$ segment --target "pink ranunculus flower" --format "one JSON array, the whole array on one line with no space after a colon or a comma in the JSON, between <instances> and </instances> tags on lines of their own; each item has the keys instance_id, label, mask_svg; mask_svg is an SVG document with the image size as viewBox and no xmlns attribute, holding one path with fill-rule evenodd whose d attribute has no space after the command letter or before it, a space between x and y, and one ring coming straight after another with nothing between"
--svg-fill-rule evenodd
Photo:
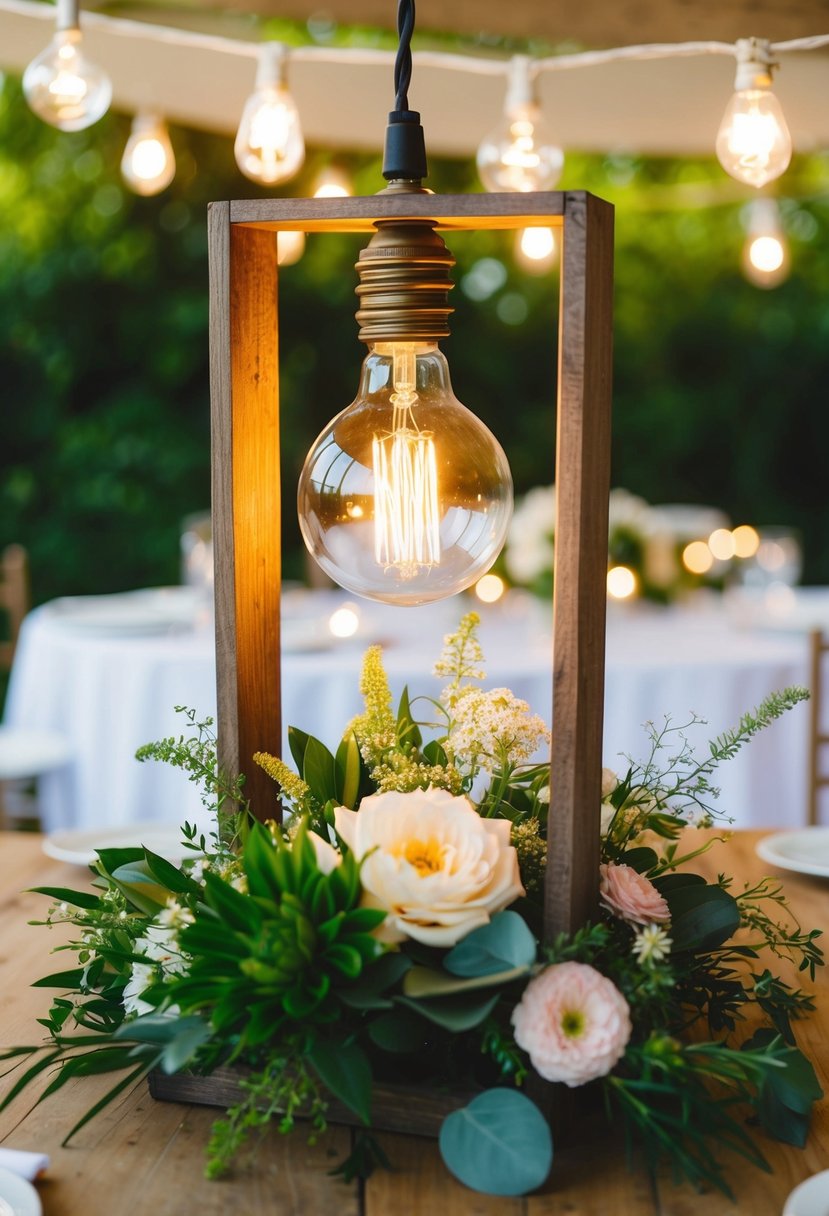
<instances>
[{"instance_id":1,"label":"pink ranunculus flower","mask_svg":"<svg viewBox=\"0 0 829 1216\"><path fill-rule=\"evenodd\" d=\"M616 916L630 923L640 925L655 923L664 923L670 920L670 911L666 901L649 879L626 864L609 863L600 865L600 897L605 906Z\"/></svg>"},{"instance_id":2,"label":"pink ranunculus flower","mask_svg":"<svg viewBox=\"0 0 829 1216\"><path fill-rule=\"evenodd\" d=\"M334 809L336 831L360 861L364 905L385 909L387 916L377 935L393 943L410 938L430 946L450 947L524 894L515 847L510 844L511 823L507 820L481 818L467 798L435 787L407 792L385 792L363 798L358 812L340 806Z\"/></svg>"},{"instance_id":3,"label":"pink ranunculus flower","mask_svg":"<svg viewBox=\"0 0 829 1216\"><path fill-rule=\"evenodd\" d=\"M589 965L571 961L548 967L527 985L521 1000L513 1011L511 1019L517 1044L529 1054L533 1067L546 1080L563 1083L572 1088L608 1074L624 1053L632 1028L627 1001L611 981Z\"/></svg>"}]
</instances>

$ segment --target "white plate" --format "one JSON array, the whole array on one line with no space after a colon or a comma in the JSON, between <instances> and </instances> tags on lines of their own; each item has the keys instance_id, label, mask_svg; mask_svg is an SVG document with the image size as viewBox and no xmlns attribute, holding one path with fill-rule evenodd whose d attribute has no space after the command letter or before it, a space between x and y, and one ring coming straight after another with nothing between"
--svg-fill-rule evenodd
<instances>
[{"instance_id":1,"label":"white plate","mask_svg":"<svg viewBox=\"0 0 829 1216\"><path fill-rule=\"evenodd\" d=\"M829 877L829 827L808 827L800 829L782 832L765 837L758 842L756 850L761 858L781 868L805 874L822 877ZM829 1216L829 1205L824 1215Z\"/></svg>"},{"instance_id":2,"label":"white plate","mask_svg":"<svg viewBox=\"0 0 829 1216\"><path fill-rule=\"evenodd\" d=\"M38 1193L32 1185L24 1179L4 1168L0 1167L0 1199L10 1206L13 1216L42 1216L42 1207ZM4 1209L0 1204L0 1214Z\"/></svg>"},{"instance_id":3,"label":"white plate","mask_svg":"<svg viewBox=\"0 0 829 1216\"><path fill-rule=\"evenodd\" d=\"M190 852L183 847L180 827L154 822L136 823L110 828L62 830L50 833L43 841L43 851L52 858L85 867L94 861L98 849L144 846L177 865Z\"/></svg>"},{"instance_id":4,"label":"white plate","mask_svg":"<svg viewBox=\"0 0 829 1216\"><path fill-rule=\"evenodd\" d=\"M783 1216L829 1216L829 1169L811 1177L794 1189L789 1196L784 1207Z\"/></svg>"},{"instance_id":5,"label":"white plate","mask_svg":"<svg viewBox=\"0 0 829 1216\"><path fill-rule=\"evenodd\" d=\"M81 596L58 599L45 606L44 611L53 622L66 629L103 636L122 636L163 633L193 627L200 607L199 594L196 589L188 587L166 587L149 589L104 596Z\"/></svg>"}]
</instances>

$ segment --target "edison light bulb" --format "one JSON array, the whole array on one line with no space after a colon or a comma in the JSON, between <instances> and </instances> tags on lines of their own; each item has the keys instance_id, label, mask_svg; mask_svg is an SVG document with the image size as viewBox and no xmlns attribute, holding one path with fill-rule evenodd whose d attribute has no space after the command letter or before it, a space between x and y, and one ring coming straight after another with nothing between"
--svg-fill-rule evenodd
<instances>
[{"instance_id":1,"label":"edison light bulb","mask_svg":"<svg viewBox=\"0 0 829 1216\"><path fill-rule=\"evenodd\" d=\"M737 70L734 93L726 108L716 139L716 152L722 167L735 179L758 188L780 176L789 165L792 153L792 141L779 101L771 90L771 69L773 65L769 43L762 40L746 39L737 42Z\"/></svg>"},{"instance_id":2,"label":"edison light bulb","mask_svg":"<svg viewBox=\"0 0 829 1216\"><path fill-rule=\"evenodd\" d=\"M356 400L321 433L306 459L298 489L299 518L305 543L323 570L339 584L358 595L402 605L420 604L449 596L473 584L488 569L502 547L512 510L512 482L506 458L494 435L453 395L447 363L435 342L370 342Z\"/></svg>"},{"instance_id":3,"label":"edison light bulb","mask_svg":"<svg viewBox=\"0 0 829 1216\"><path fill-rule=\"evenodd\" d=\"M477 153L477 167L483 184L489 192L514 191L520 192L550 190L558 181L564 162L563 152L542 122L534 84L530 74L530 60L525 56L515 56L512 61L503 118L481 143Z\"/></svg>"},{"instance_id":4,"label":"edison light bulb","mask_svg":"<svg viewBox=\"0 0 829 1216\"><path fill-rule=\"evenodd\" d=\"M773 288L786 279L789 272L789 259L787 243L783 230L777 205L773 199L759 199L754 201L748 211L747 229L748 233L742 260L744 273L747 279L755 285L764 288Z\"/></svg>"},{"instance_id":5,"label":"edison light bulb","mask_svg":"<svg viewBox=\"0 0 829 1216\"><path fill-rule=\"evenodd\" d=\"M141 195L148 196L159 193L171 183L175 175L176 166L174 153L166 126L160 116L149 114L137 114L133 121L131 133L125 148L121 164L122 175L132 190Z\"/></svg>"},{"instance_id":6,"label":"edison light bulb","mask_svg":"<svg viewBox=\"0 0 829 1216\"><path fill-rule=\"evenodd\" d=\"M108 111L112 94L111 83L106 73L83 55L77 0L59 0L57 11L57 30L50 44L26 68L23 77L23 90L31 110L44 121L61 130L69 132L81 130L97 122Z\"/></svg>"},{"instance_id":7,"label":"edison light bulb","mask_svg":"<svg viewBox=\"0 0 829 1216\"><path fill-rule=\"evenodd\" d=\"M261 48L255 90L246 102L235 141L234 152L238 168L249 178L264 185L273 185L285 181L295 175L304 161L305 147L297 109L285 82L286 49L281 43L265 43Z\"/></svg>"}]
</instances>

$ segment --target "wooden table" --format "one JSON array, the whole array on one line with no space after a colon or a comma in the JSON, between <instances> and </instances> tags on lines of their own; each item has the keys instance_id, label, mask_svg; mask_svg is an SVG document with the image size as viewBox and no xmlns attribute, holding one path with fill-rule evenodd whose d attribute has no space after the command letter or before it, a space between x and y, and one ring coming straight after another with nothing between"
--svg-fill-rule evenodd
<instances>
[{"instance_id":1,"label":"wooden table","mask_svg":"<svg viewBox=\"0 0 829 1216\"><path fill-rule=\"evenodd\" d=\"M67 1150L59 1146L64 1133L112 1080L105 1077L69 1083L58 1095L34 1109L32 1093L22 1094L0 1117L0 1140L12 1147L46 1152L52 1157L48 1176L38 1184L46 1216L227 1216L435 1216L678 1216L696 1216L703 1202L705 1216L780 1216L787 1193L800 1181L829 1165L829 1101L817 1107L808 1146L803 1152L762 1137L762 1148L775 1172L769 1176L733 1157L728 1172L737 1196L737 1207L715 1192L704 1197L667 1179L653 1187L643 1171L627 1171L617 1127L575 1127L566 1142L558 1144L552 1175L542 1194L511 1200L478 1195L457 1184L444 1169L435 1144L401 1135L380 1137L396 1169L377 1172L367 1183L346 1185L326 1172L347 1153L349 1131L335 1127L312 1148L299 1132L286 1139L271 1131L260 1146L255 1169L242 1170L231 1181L207 1182L202 1178L203 1150L215 1110L153 1102L142 1083L86 1127ZM38 885L77 885L82 872L44 857L38 836L2 833L0 841L0 1040L5 1045L37 1042L35 1018L46 1013L50 991L28 988L33 980L64 963L47 958L48 949L58 943L61 930L27 927L26 921L43 916L46 899L20 891ZM816 1065L824 1089L829 1092L829 974L817 975L818 1013L799 1026L798 1039ZM824 881L789 875L785 882L794 908L805 926L825 927L829 908L829 888ZM725 853L720 846L707 859L711 875L724 868L742 878L754 878L769 869L754 856L754 845L761 833L740 833Z\"/></svg>"}]
</instances>

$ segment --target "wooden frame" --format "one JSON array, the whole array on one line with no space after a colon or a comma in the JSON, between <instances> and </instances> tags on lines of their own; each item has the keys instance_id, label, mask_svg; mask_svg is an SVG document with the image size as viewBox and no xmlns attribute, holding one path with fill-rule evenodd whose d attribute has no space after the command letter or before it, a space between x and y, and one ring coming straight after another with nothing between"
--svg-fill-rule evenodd
<instances>
[{"instance_id":1,"label":"wooden frame","mask_svg":"<svg viewBox=\"0 0 829 1216\"><path fill-rule=\"evenodd\" d=\"M552 793L545 909L545 937L574 929L594 915L597 898L604 669L611 384L613 207L584 192L450 196L411 194L319 200L276 199L212 204L209 214L211 378L219 761L231 773L246 772L246 791L260 814L273 814L273 785L251 761L253 751L281 747L279 405L276 231L371 233L377 219L431 218L444 230L517 229L536 223L558 228L562 235L557 406L556 513L556 574L554 599Z\"/></svg>"}]
</instances>

